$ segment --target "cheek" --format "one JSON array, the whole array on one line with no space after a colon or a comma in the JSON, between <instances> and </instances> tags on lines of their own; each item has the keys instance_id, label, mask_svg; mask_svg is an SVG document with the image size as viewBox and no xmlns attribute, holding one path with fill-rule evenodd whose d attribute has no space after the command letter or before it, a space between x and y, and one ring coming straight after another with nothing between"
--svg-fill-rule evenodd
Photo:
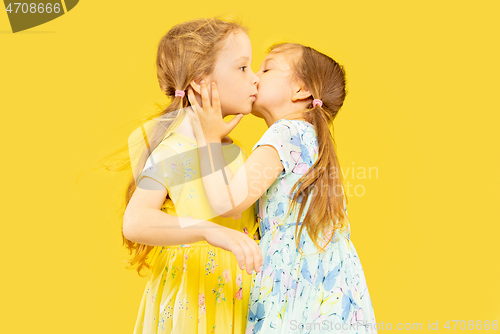
<instances>
[{"instance_id":1,"label":"cheek","mask_svg":"<svg viewBox=\"0 0 500 334\"><path fill-rule=\"evenodd\" d=\"M269 91L265 90L259 90L256 101L255 101L254 105L259 106L269 106L273 104L273 97L271 93Z\"/></svg>"},{"instance_id":2,"label":"cheek","mask_svg":"<svg viewBox=\"0 0 500 334\"><path fill-rule=\"evenodd\" d=\"M225 94L226 95L231 96L229 95L233 94L238 91L238 88L236 84L235 86L235 80L225 80L220 83L217 84L217 88L218 86L219 90L223 90Z\"/></svg>"},{"instance_id":3,"label":"cheek","mask_svg":"<svg viewBox=\"0 0 500 334\"><path fill-rule=\"evenodd\" d=\"M230 82L229 82L227 86L228 98L232 100L241 100L246 98L250 96L248 84L246 82L242 82L242 80L235 80Z\"/></svg>"},{"instance_id":4,"label":"cheek","mask_svg":"<svg viewBox=\"0 0 500 334\"><path fill-rule=\"evenodd\" d=\"M224 82L218 83L219 96L221 101L222 106L227 109L225 110L231 110L241 108L242 104L245 102L245 98L249 97L246 90L242 87L237 82L231 81L226 81Z\"/></svg>"},{"instance_id":5,"label":"cheek","mask_svg":"<svg viewBox=\"0 0 500 334\"><path fill-rule=\"evenodd\" d=\"M277 87L277 83L270 80L262 80L264 81L260 81L258 88L258 94L264 99L269 100L271 99L279 93Z\"/></svg>"},{"instance_id":6,"label":"cheek","mask_svg":"<svg viewBox=\"0 0 500 334\"><path fill-rule=\"evenodd\" d=\"M233 94L233 88L231 84L226 81L218 81L217 83L217 87L219 94L219 96L221 100L225 100L230 99L232 94Z\"/></svg>"}]
</instances>

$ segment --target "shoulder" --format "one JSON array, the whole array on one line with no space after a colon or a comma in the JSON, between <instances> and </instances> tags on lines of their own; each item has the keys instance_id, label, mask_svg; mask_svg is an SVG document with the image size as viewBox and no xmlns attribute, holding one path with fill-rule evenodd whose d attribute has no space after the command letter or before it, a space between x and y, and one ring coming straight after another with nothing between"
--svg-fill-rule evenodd
<instances>
[{"instance_id":1,"label":"shoulder","mask_svg":"<svg viewBox=\"0 0 500 334\"><path fill-rule=\"evenodd\" d=\"M294 121L285 119L278 120L269 127L253 148L252 151L256 149L259 146L264 145L268 145L275 146L278 150L278 152L280 148L288 147L289 148L294 146L299 148L301 145L301 130Z\"/></svg>"},{"instance_id":2,"label":"shoulder","mask_svg":"<svg viewBox=\"0 0 500 334\"><path fill-rule=\"evenodd\" d=\"M297 123L292 120L284 119L280 119L275 122L269 127L268 131L270 130L276 132L278 132L280 130L291 130L289 131L295 130L296 132L297 128Z\"/></svg>"},{"instance_id":3,"label":"shoulder","mask_svg":"<svg viewBox=\"0 0 500 334\"><path fill-rule=\"evenodd\" d=\"M254 151L257 147L266 145L274 147L278 154L286 174L289 173L296 164L300 156L302 146L301 141L301 133L302 131L296 122L292 120L282 119L272 124L269 128L255 145L253 149Z\"/></svg>"},{"instance_id":4,"label":"shoulder","mask_svg":"<svg viewBox=\"0 0 500 334\"><path fill-rule=\"evenodd\" d=\"M296 122L292 120L284 119L280 119L271 125L265 133L263 137L273 137L284 142L286 142L293 145L300 146L300 134L302 131Z\"/></svg>"},{"instance_id":5,"label":"shoulder","mask_svg":"<svg viewBox=\"0 0 500 334\"><path fill-rule=\"evenodd\" d=\"M167 164L169 165L174 164L182 168L181 155L186 152L187 145L181 140L175 136L169 135L159 143L151 152L148 159L149 164Z\"/></svg>"},{"instance_id":6,"label":"shoulder","mask_svg":"<svg viewBox=\"0 0 500 334\"><path fill-rule=\"evenodd\" d=\"M173 151L177 153L182 151L188 144L184 139L184 138L175 134L175 132L173 132L169 134L158 144L157 149L164 149Z\"/></svg>"}]
</instances>

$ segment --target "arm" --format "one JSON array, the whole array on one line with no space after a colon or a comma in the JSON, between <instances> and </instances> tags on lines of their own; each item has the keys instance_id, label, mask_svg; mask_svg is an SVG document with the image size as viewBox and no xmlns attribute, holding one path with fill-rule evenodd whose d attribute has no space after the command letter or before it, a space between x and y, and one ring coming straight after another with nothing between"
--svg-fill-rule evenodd
<instances>
[{"instance_id":1,"label":"arm","mask_svg":"<svg viewBox=\"0 0 500 334\"><path fill-rule=\"evenodd\" d=\"M232 252L236 257L239 267L250 275L254 269L259 272L263 262L262 255L256 242L243 233L208 221L179 217L167 214L161 211L161 207L167 194L167 190L158 182L148 177L144 177L140 182L140 186L135 191L125 211L123 225L123 233L126 238L134 242L155 246L169 246L185 244L204 240L213 246Z\"/></svg>"},{"instance_id":2,"label":"arm","mask_svg":"<svg viewBox=\"0 0 500 334\"><path fill-rule=\"evenodd\" d=\"M238 169L234 175L227 166L222 153L221 143L210 142L210 150L199 150L203 184L211 206L216 213L223 217L230 217L240 214L258 200L277 178L283 169L283 167L278 154L274 148L270 146L260 146L254 150L243 166ZM203 140L198 142L199 148L204 145ZM215 171L213 173L212 162L214 167Z\"/></svg>"},{"instance_id":3,"label":"arm","mask_svg":"<svg viewBox=\"0 0 500 334\"><path fill-rule=\"evenodd\" d=\"M126 238L134 242L154 246L169 246L185 244L205 240L204 232L208 229L217 227L219 225L203 220L179 217L167 214L160 209L167 195L167 190L160 184L147 176L140 181L140 187L137 187L126 208L124 216L123 227L123 233Z\"/></svg>"}]
</instances>

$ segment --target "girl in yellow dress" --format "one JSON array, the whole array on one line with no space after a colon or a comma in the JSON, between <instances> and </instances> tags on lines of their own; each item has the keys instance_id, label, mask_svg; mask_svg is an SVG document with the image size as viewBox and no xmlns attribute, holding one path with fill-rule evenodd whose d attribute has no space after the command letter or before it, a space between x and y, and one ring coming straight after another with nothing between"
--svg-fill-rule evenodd
<instances>
[{"instance_id":1,"label":"girl in yellow dress","mask_svg":"<svg viewBox=\"0 0 500 334\"><path fill-rule=\"evenodd\" d=\"M122 232L124 243L135 256L128 262L141 274L142 269L148 270L148 280L138 312L134 333L244 333L248 308L252 270L258 272L263 262L257 242L255 208L251 207L238 216L226 218L218 217L209 205L202 183L195 136L186 113L189 103L185 92L191 86L201 103L200 84L206 81L217 81L219 89L223 115L250 114L257 89L258 78L251 70L252 47L245 28L231 21L214 18L185 22L173 27L159 42L157 57L157 74L161 90L172 99L172 103L156 117L133 133L137 140L129 140L131 165L134 175L127 190ZM237 143L225 137L224 156L233 173L244 164L245 157ZM131 143L142 143L144 149L140 150ZM238 121L239 115L229 123Z\"/></svg>"}]
</instances>

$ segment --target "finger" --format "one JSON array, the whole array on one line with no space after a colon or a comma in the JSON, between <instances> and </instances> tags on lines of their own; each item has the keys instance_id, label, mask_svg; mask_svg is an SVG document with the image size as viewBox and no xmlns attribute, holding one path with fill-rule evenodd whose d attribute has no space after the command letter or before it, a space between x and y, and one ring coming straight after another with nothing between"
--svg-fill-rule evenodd
<instances>
[{"instance_id":1,"label":"finger","mask_svg":"<svg viewBox=\"0 0 500 334\"><path fill-rule=\"evenodd\" d=\"M240 247L243 249L245 258L245 268L248 274L251 275L254 268L254 257L253 252L251 248L247 243L248 242L244 239L248 239L246 235L243 235L241 240L240 238Z\"/></svg>"},{"instance_id":2,"label":"finger","mask_svg":"<svg viewBox=\"0 0 500 334\"><path fill-rule=\"evenodd\" d=\"M188 90L188 99L191 105L195 112L197 112L202 109L199 105L195 96L194 91L191 87Z\"/></svg>"},{"instance_id":3,"label":"finger","mask_svg":"<svg viewBox=\"0 0 500 334\"><path fill-rule=\"evenodd\" d=\"M220 114L222 114L221 110L221 106L220 101L219 94L217 86L218 85L214 82L212 82L212 106L213 110Z\"/></svg>"},{"instance_id":4,"label":"finger","mask_svg":"<svg viewBox=\"0 0 500 334\"><path fill-rule=\"evenodd\" d=\"M263 264L263 262L262 253L258 244L252 239L248 237L247 240L251 249L253 253L253 264L256 271L257 272L259 272Z\"/></svg>"},{"instance_id":5,"label":"finger","mask_svg":"<svg viewBox=\"0 0 500 334\"><path fill-rule=\"evenodd\" d=\"M238 265L241 270L244 270L245 267L244 252L238 243L234 243L234 245L232 245L230 251L235 255Z\"/></svg>"},{"instance_id":6,"label":"finger","mask_svg":"<svg viewBox=\"0 0 500 334\"><path fill-rule=\"evenodd\" d=\"M228 122L226 124L226 128L227 126L228 133L232 131L242 119L243 118L243 114L238 114L232 119Z\"/></svg>"},{"instance_id":7,"label":"finger","mask_svg":"<svg viewBox=\"0 0 500 334\"><path fill-rule=\"evenodd\" d=\"M202 107L203 107L205 112L208 111L211 106L209 98L208 90L207 85L205 81L201 81L200 85L201 89L202 103Z\"/></svg>"}]
</instances>

